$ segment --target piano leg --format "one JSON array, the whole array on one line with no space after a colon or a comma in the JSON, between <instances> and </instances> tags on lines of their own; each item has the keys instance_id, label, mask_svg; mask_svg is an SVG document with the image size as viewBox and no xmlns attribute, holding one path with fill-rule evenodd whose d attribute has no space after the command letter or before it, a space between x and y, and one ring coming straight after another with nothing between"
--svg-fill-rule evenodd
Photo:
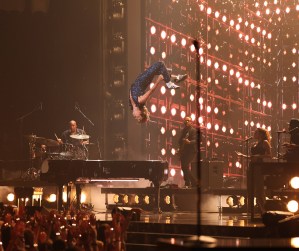
<instances>
[{"instance_id":1,"label":"piano leg","mask_svg":"<svg viewBox=\"0 0 299 251\"><path fill-rule=\"evenodd\" d=\"M158 206L158 213L162 213L162 211L160 207L160 201L161 195L160 197L161 192L160 188L160 184L159 183L158 190L158 203L157 208Z\"/></svg>"},{"instance_id":2,"label":"piano leg","mask_svg":"<svg viewBox=\"0 0 299 251\"><path fill-rule=\"evenodd\" d=\"M58 197L57 195L58 200L57 202L58 210L63 210L62 204L63 200L63 185L58 185Z\"/></svg>"},{"instance_id":3,"label":"piano leg","mask_svg":"<svg viewBox=\"0 0 299 251\"><path fill-rule=\"evenodd\" d=\"M70 207L71 201L71 187L68 183L67 188L67 209L71 208Z\"/></svg>"},{"instance_id":4,"label":"piano leg","mask_svg":"<svg viewBox=\"0 0 299 251\"><path fill-rule=\"evenodd\" d=\"M78 209L80 209L81 199L81 190L82 192L81 185L79 184L74 185L76 186L76 209L80 210Z\"/></svg>"},{"instance_id":5,"label":"piano leg","mask_svg":"<svg viewBox=\"0 0 299 251\"><path fill-rule=\"evenodd\" d=\"M160 193L161 195L160 191L161 193L160 189L160 185L156 187L155 186L156 193L155 191L156 197L156 210L153 210L157 213L162 213L162 211L160 207Z\"/></svg>"},{"instance_id":6,"label":"piano leg","mask_svg":"<svg viewBox=\"0 0 299 251\"><path fill-rule=\"evenodd\" d=\"M252 165L249 165L249 169L247 173L247 191L248 209L250 214L250 218L252 222L255 220L254 200L255 195L254 182L256 181L255 176L256 171L255 170L256 167Z\"/></svg>"}]
</instances>

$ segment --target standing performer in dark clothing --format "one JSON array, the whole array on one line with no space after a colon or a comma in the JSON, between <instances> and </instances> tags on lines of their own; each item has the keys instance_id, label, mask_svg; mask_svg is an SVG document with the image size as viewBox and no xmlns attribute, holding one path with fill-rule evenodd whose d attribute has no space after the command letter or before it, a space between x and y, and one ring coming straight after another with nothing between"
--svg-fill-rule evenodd
<instances>
[{"instance_id":1,"label":"standing performer in dark clothing","mask_svg":"<svg viewBox=\"0 0 299 251\"><path fill-rule=\"evenodd\" d=\"M254 162L264 162L266 158L267 159L271 158L271 139L269 131L265 129L261 128L257 128L254 133L254 137L257 141L251 148L251 163ZM265 212L265 206L266 198L264 188L264 177L263 177L261 168L257 169L257 174L255 184L250 184L256 187L254 187L254 188L256 196L256 202L260 209L262 214Z\"/></svg>"},{"instance_id":2,"label":"standing performer in dark clothing","mask_svg":"<svg viewBox=\"0 0 299 251\"><path fill-rule=\"evenodd\" d=\"M258 141L251 146L251 155L249 156L243 154L237 151L236 152L238 156L250 158L251 162L261 162L265 159L263 158L267 158L271 157L271 138L269 132L265 129L261 128L257 128L254 133L254 134L253 138Z\"/></svg>"},{"instance_id":3,"label":"standing performer in dark clothing","mask_svg":"<svg viewBox=\"0 0 299 251\"><path fill-rule=\"evenodd\" d=\"M196 187L198 184L197 180L192 174L190 169L190 165L192 161L196 155L197 151L197 134L196 129L192 127L191 121L192 121L190 117L185 117L184 122L185 127L183 129L180 136L179 141L179 148L177 151L180 157L181 164L181 168L183 172L185 183L185 187Z\"/></svg>"},{"instance_id":4,"label":"standing performer in dark clothing","mask_svg":"<svg viewBox=\"0 0 299 251\"><path fill-rule=\"evenodd\" d=\"M250 158L249 168L252 169L252 163L263 162L267 159L271 159L271 140L270 133L265 129L261 128L257 128L254 133L254 139L258 141L251 146L251 156L247 156L240 153L236 152L239 156L245 156ZM256 201L262 213L264 213L265 209L264 207L266 199L264 189L264 179L261 168L255 170L256 174L254 184L251 184L252 177L249 176L250 170L247 170L247 188L249 192L253 190L256 197ZM252 194L248 193L249 202L252 199Z\"/></svg>"},{"instance_id":5,"label":"standing performer in dark clothing","mask_svg":"<svg viewBox=\"0 0 299 251\"><path fill-rule=\"evenodd\" d=\"M283 146L287 148L287 150L283 157L287 162L299 162L299 119L293 118L292 118L289 123L289 132L288 132L290 135L290 142L288 143L284 143Z\"/></svg>"},{"instance_id":6,"label":"standing performer in dark clothing","mask_svg":"<svg viewBox=\"0 0 299 251\"><path fill-rule=\"evenodd\" d=\"M172 79L177 83L186 79L188 75L177 75L176 77L170 76L169 71L165 66L164 62L157 62L150 66L147 70L140 74L131 86L129 96L129 104L133 113L134 118L140 123L148 122L149 118L149 113L145 105L147 100L157 87L160 82L166 84L167 88L172 89L178 88L180 87L170 80ZM147 88L149 87L155 76L158 76L154 83L154 86L150 89L146 91Z\"/></svg>"},{"instance_id":7,"label":"standing performer in dark clothing","mask_svg":"<svg viewBox=\"0 0 299 251\"><path fill-rule=\"evenodd\" d=\"M257 128L254 133L254 139L256 139L258 141L252 145L251 150L251 161L254 162L258 162L263 161L263 158L267 158L271 157L271 140L269 132L265 129L261 128Z\"/></svg>"}]
</instances>

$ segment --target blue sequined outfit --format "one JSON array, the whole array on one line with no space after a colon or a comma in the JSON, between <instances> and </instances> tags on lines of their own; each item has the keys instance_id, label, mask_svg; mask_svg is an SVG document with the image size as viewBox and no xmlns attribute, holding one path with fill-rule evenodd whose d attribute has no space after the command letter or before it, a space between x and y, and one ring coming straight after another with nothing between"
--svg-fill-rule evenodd
<instances>
[{"instance_id":1,"label":"blue sequined outfit","mask_svg":"<svg viewBox=\"0 0 299 251\"><path fill-rule=\"evenodd\" d=\"M147 69L147 70L140 74L131 86L130 90L132 98L135 104L139 107L143 107L145 105L138 102L138 97L143 95L148 87L151 83L155 75L163 75L164 80L166 83L170 81L170 75L164 63L165 62L156 62ZM132 110L133 108L129 98L129 104L131 108Z\"/></svg>"}]
</instances>

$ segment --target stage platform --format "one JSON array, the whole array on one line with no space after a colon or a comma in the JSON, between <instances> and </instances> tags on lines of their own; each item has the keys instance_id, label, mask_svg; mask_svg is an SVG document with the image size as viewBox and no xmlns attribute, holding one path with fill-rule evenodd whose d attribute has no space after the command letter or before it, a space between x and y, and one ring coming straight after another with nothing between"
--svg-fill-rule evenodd
<instances>
[{"instance_id":1,"label":"stage platform","mask_svg":"<svg viewBox=\"0 0 299 251\"><path fill-rule=\"evenodd\" d=\"M287 230L283 227L277 226L266 227L260 218L252 223L249 215L243 214L230 214L206 212L207 213L187 212L170 212L156 213L143 211L141 214L140 221L132 221L129 226L127 237L127 250L191 250L195 250L200 247L197 242L192 244L180 245L184 242L189 242L199 236L206 236L215 238L216 242L211 247L258 247L262 248L291 247L298 247L296 243L299 239L293 237L299 236L299 231L293 228L292 232L293 236L287 236L281 232ZM98 219L107 221L112 220L108 210L106 213L97 214ZM290 234L290 229L286 231Z\"/></svg>"},{"instance_id":2,"label":"stage platform","mask_svg":"<svg viewBox=\"0 0 299 251\"><path fill-rule=\"evenodd\" d=\"M131 221L127 235L127 251L144 250L188 250L197 249L198 242L193 240L199 237L206 236L216 238L216 242L211 245L215 247L296 247L298 241L295 237L299 236L299 225L296 219L287 225L281 225L265 226L259 213L255 213L255 220L252 221L251 216L247 211L247 207L230 208L225 203L226 198L232 195L238 198L242 196L246 197L247 190L236 188L211 189L202 191L197 188L182 188L167 186L162 186L161 188L149 187L117 187L116 183L97 183L81 184L82 190L90 196L90 203L94 202L102 197L101 208L93 207L92 212L96 214L97 219L103 222L110 222L111 218L110 211L113 206L141 207L133 204L129 205L111 203L114 194L123 195L156 195L158 188L159 190L160 202L161 210L152 210L156 207L142 209L139 221ZM55 185L44 181L15 179L13 180L0 180L0 186L29 187L46 187ZM167 207L164 203L166 196L169 196L171 204ZM199 201L201 203L201 207L196 206ZM187 245L181 246L182 242Z\"/></svg>"}]
</instances>

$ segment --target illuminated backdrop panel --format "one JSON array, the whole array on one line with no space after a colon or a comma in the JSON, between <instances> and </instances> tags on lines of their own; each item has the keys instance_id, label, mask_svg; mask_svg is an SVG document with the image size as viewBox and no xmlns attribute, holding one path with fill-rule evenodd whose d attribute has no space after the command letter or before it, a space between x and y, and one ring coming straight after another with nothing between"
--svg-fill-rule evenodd
<instances>
[{"instance_id":1,"label":"illuminated backdrop panel","mask_svg":"<svg viewBox=\"0 0 299 251\"><path fill-rule=\"evenodd\" d=\"M247 152L246 137L252 136L255 129L261 127L268 129L272 135L273 156L276 155L277 146L275 143L277 139L276 131L287 127L287 123L290 118L298 116L298 39L296 29L298 25L298 1L192 1L188 0L158 1L147 0L145 4L145 54L144 58L145 68L157 61L164 61L168 68L172 68L174 73L187 73L189 77L178 90L167 90L162 86L154 95L148 104L151 111L151 119L156 123L150 123L147 128L149 136L154 130L159 131L157 158L168 159L174 175L174 179L181 180L180 168L178 159L175 155L179 131L183 126L182 121L185 116L191 116L195 124L199 123L201 133L200 153L201 160L224 160L224 176L238 176L245 177L247 162L236 155L235 151ZM200 97L196 97L196 56L195 49L192 43L195 39L200 41ZM199 116L196 118L196 98L199 98L200 107Z\"/></svg>"}]
</instances>

